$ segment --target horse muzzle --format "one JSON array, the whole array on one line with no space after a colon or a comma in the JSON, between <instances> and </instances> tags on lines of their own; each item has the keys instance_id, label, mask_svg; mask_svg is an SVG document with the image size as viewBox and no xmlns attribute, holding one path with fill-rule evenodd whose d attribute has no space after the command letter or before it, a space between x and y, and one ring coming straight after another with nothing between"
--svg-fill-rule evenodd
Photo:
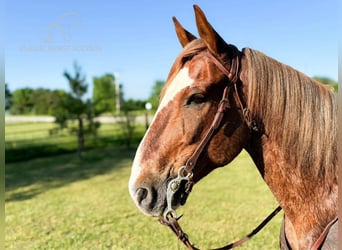
<instances>
[{"instance_id":1,"label":"horse muzzle","mask_svg":"<svg viewBox=\"0 0 342 250\"><path fill-rule=\"evenodd\" d=\"M144 184L134 184L130 181L129 189L132 198L139 209L144 213L151 216L164 216L165 219L168 215L177 216L175 211L180 205L184 205L192 188L193 184L192 177L192 173L185 173L183 167L178 171L178 176L173 178L169 178L159 184L149 185L144 182Z\"/></svg>"},{"instance_id":2,"label":"horse muzzle","mask_svg":"<svg viewBox=\"0 0 342 250\"><path fill-rule=\"evenodd\" d=\"M143 212L145 214L151 216L157 216L161 215L167 206L166 197L166 186L164 189L162 186L158 188L152 186L146 185L142 185L144 186L130 187L130 192L131 196L139 210Z\"/></svg>"}]
</instances>

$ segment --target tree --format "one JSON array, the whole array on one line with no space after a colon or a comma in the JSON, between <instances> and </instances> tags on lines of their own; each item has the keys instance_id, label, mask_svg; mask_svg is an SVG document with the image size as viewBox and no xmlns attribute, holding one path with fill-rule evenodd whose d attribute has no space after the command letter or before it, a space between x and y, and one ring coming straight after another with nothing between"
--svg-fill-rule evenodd
<instances>
[{"instance_id":1,"label":"tree","mask_svg":"<svg viewBox=\"0 0 342 250\"><path fill-rule=\"evenodd\" d=\"M10 110L12 114L24 114L47 115L52 115L55 113L53 109L55 109L57 104L60 104L60 99L66 92L62 90L53 90L41 88L36 89L26 88L16 90L13 94L10 94L8 89L6 90L6 105L10 106ZM12 98L8 100L7 98Z\"/></svg>"},{"instance_id":2,"label":"tree","mask_svg":"<svg viewBox=\"0 0 342 250\"><path fill-rule=\"evenodd\" d=\"M145 110L145 106L146 102L147 101L139 100L131 99L131 98L124 101L122 106L123 110L131 111L138 110Z\"/></svg>"},{"instance_id":3,"label":"tree","mask_svg":"<svg viewBox=\"0 0 342 250\"><path fill-rule=\"evenodd\" d=\"M87 91L88 86L85 75L82 75L80 66L75 62L74 65L74 77L66 70L63 75L65 76L68 81L71 90L70 95L65 97L63 105L65 105L63 109L67 109L65 114L70 118L77 119L78 123L78 126L75 132L76 132L78 140L78 159L81 160L81 154L83 150L84 146L84 136L85 132L83 120L90 111L88 110L91 109L89 102L85 102L81 99Z\"/></svg>"},{"instance_id":4,"label":"tree","mask_svg":"<svg viewBox=\"0 0 342 250\"><path fill-rule=\"evenodd\" d=\"M81 100L83 96L87 91L88 85L86 82L86 78L85 75L81 75L81 67L76 63L78 62L74 62L74 67L75 75L73 78L69 72L66 71L65 70L63 75L66 77L69 82L69 85L71 89L71 94L77 99Z\"/></svg>"},{"instance_id":5,"label":"tree","mask_svg":"<svg viewBox=\"0 0 342 250\"><path fill-rule=\"evenodd\" d=\"M110 74L106 74L100 77L94 77L93 80L93 95L94 111L96 116L102 114L100 113L109 112L111 113L115 111L116 94L115 87L115 79L114 75Z\"/></svg>"},{"instance_id":6,"label":"tree","mask_svg":"<svg viewBox=\"0 0 342 250\"><path fill-rule=\"evenodd\" d=\"M46 115L50 113L50 109L53 101L53 94L54 94L52 90L42 88L38 88L38 89L33 90L32 96L33 104L32 112L37 115Z\"/></svg>"},{"instance_id":7,"label":"tree","mask_svg":"<svg viewBox=\"0 0 342 250\"><path fill-rule=\"evenodd\" d=\"M136 126L135 119L136 121L136 115L128 110L126 108L124 111L124 115L120 121L119 122L120 125L123 133L125 144L127 149L129 149L131 146L134 135L135 130Z\"/></svg>"},{"instance_id":8,"label":"tree","mask_svg":"<svg viewBox=\"0 0 342 250\"><path fill-rule=\"evenodd\" d=\"M323 84L327 86L333 90L333 91L337 92L338 90L338 83L327 77L313 77L314 79Z\"/></svg>"},{"instance_id":9,"label":"tree","mask_svg":"<svg viewBox=\"0 0 342 250\"><path fill-rule=\"evenodd\" d=\"M11 105L11 99L12 95L8 87L8 85L9 84L5 83L5 109L6 111L9 110L9 109Z\"/></svg>"},{"instance_id":10,"label":"tree","mask_svg":"<svg viewBox=\"0 0 342 250\"><path fill-rule=\"evenodd\" d=\"M121 129L123 133L123 137L126 147L126 148L130 148L133 141L135 131L136 127L136 115L133 111L139 109L136 105L137 103L131 99L130 99L126 101L124 97L124 92L123 85L119 85L120 92L120 96L119 94L121 109L123 116L120 117L119 122L118 122L121 127ZM115 113L113 113L113 116L115 116Z\"/></svg>"},{"instance_id":11,"label":"tree","mask_svg":"<svg viewBox=\"0 0 342 250\"><path fill-rule=\"evenodd\" d=\"M73 97L68 93L62 90L54 90L53 93L52 97L53 97L50 114L54 116L55 118L55 122L60 125L60 129L66 128L67 126L67 122L72 116L72 115L69 109L69 105L73 103Z\"/></svg>"},{"instance_id":12,"label":"tree","mask_svg":"<svg viewBox=\"0 0 342 250\"><path fill-rule=\"evenodd\" d=\"M152 108L155 109L158 107L160 95L163 87L164 87L165 82L163 81L156 81L153 87L152 86L152 91L150 96L148 100L152 105Z\"/></svg>"},{"instance_id":13,"label":"tree","mask_svg":"<svg viewBox=\"0 0 342 250\"><path fill-rule=\"evenodd\" d=\"M18 89L14 91L11 98L11 102L10 113L13 114L27 114L32 113L34 105L33 96L33 89L29 88L24 88L22 89Z\"/></svg>"}]
</instances>

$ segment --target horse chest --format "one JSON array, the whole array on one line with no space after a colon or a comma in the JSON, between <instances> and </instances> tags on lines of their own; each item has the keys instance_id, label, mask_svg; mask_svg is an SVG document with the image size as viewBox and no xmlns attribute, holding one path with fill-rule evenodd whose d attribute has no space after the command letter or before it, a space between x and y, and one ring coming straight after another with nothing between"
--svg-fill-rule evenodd
<instances>
[{"instance_id":1,"label":"horse chest","mask_svg":"<svg viewBox=\"0 0 342 250\"><path fill-rule=\"evenodd\" d=\"M336 220L328 230L328 233L320 245L319 243L317 247L315 247L315 246L311 248L311 250L315 250L319 249L324 250L331 250L338 249L338 220ZM280 234L280 249L285 250L291 250L293 249L290 244L285 232L285 218L282 223ZM307 248L308 247L304 248L307 249Z\"/></svg>"}]
</instances>

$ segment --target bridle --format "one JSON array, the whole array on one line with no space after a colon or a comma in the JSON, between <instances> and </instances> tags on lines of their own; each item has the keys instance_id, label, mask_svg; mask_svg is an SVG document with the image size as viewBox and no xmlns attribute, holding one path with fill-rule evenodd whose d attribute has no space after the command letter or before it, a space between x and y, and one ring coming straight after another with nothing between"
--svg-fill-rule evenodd
<instances>
[{"instance_id":1,"label":"bridle","mask_svg":"<svg viewBox=\"0 0 342 250\"><path fill-rule=\"evenodd\" d=\"M178 222L178 221L182 216L178 217L176 212L172 207L172 201L174 196L181 186L182 182L185 182L185 190L181 197L181 205L184 205L187 198L191 191L194 184L193 179L193 170L195 167L198 159L215 132L221 124L228 101L229 88L233 87L237 96L238 103L242 111L244 120L252 133L255 132L262 135L263 131L255 120L250 116L250 112L247 107L243 105L238 89L240 59L241 60L239 53L232 59L229 71L220 60L209 51L204 52L229 80L223 91L223 95L212 123L209 129L200 143L185 165L178 170L178 175L169 182L167 188L167 207L163 215L159 216L158 220L162 224L167 226L175 233L179 240L183 242L188 247L186 248L195 250L199 249L191 243L187 235L183 230ZM271 213L253 230L246 236L239 240L214 250L232 249L242 244L250 239L255 235L276 215L283 209L279 206ZM330 229L338 220L336 217L329 223L310 249L312 250L316 250L321 248L328 234Z\"/></svg>"},{"instance_id":2,"label":"bridle","mask_svg":"<svg viewBox=\"0 0 342 250\"><path fill-rule=\"evenodd\" d=\"M205 147L211 139L215 131L217 130L221 123L227 106L229 90L233 85L237 95L239 104L244 116L244 118L248 126L253 123L254 124L256 122L250 122L249 113L248 109L242 104L241 98L238 92L237 86L240 60L240 56L238 55L232 60L230 70L227 70L223 64L210 52L206 51L205 53L218 68L225 74L229 81L228 82L224 89L221 101L219 103L218 108L213 120L212 124L192 155L186 162L185 165L179 168L177 177L176 177L169 182L167 188L167 207L163 215L163 219L167 221L169 216L177 218L176 211L172 207L172 201L173 197L180 187L182 182L186 181L185 187L185 191L181 200L181 205L184 202L191 191L194 183L192 179L193 175L193 170L195 167L198 159L203 151Z\"/></svg>"},{"instance_id":3,"label":"bridle","mask_svg":"<svg viewBox=\"0 0 342 250\"><path fill-rule=\"evenodd\" d=\"M251 119L249 110L244 106L238 91L239 69L241 59L239 54L231 61L231 65L229 71L224 65L224 64L209 51L204 52L228 79L228 83L224 89L221 101L219 103L218 108L212 123L209 129L200 143L190 158L186 161L185 165L179 168L177 176L168 183L166 194L167 206L163 215L159 217L159 221L164 225L168 226L189 249L199 249L189 242L188 235L184 233L178 222L181 216L179 218L176 212L172 207L172 201L176 193L180 188L183 182L185 182L185 189L180 202L183 205L191 191L194 184L193 179L193 170L195 167L198 159L206 146L213 136L214 132L217 130L221 123L227 106L229 91L231 87L233 87L237 96L238 103L242 111L243 117L247 125L251 131L258 132L259 129L255 120ZM217 249L230 249L242 244L253 236L258 232L282 209L278 206L263 222L248 235L239 241L227 245Z\"/></svg>"}]
</instances>

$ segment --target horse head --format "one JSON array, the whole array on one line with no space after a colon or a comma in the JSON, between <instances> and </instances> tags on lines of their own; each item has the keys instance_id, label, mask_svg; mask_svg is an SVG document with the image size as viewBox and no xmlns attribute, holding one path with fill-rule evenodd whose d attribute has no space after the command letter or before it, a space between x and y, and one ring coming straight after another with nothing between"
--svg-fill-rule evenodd
<instances>
[{"instance_id":1,"label":"horse head","mask_svg":"<svg viewBox=\"0 0 342 250\"><path fill-rule=\"evenodd\" d=\"M242 65L241 53L236 47L225 42L209 23L201 10L195 5L196 22L200 38L199 39L183 28L177 20L173 18L177 35L183 49L175 61L171 69L165 85L162 91L159 106L152 122L137 150L132 169L129 185L129 191L133 199L140 210L148 215L157 216L162 215L167 208L169 199L172 209L176 209L179 205L184 204L187 196L185 194L186 182L181 182L175 193L171 198L167 197L168 187L171 181L179 175L185 176L189 173L179 174L181 168L185 166L190 158L197 152L198 156L191 172L191 180L195 183L215 169L226 165L240 153L250 134L241 108L245 103L245 97L238 67L232 69L232 65ZM224 100L224 108L221 121L206 143L202 143L222 102ZM227 69L229 69L235 83L212 61L213 56ZM222 94L227 86L226 94L222 99ZM201 145L203 145L199 153L197 149Z\"/></svg>"}]
</instances>

